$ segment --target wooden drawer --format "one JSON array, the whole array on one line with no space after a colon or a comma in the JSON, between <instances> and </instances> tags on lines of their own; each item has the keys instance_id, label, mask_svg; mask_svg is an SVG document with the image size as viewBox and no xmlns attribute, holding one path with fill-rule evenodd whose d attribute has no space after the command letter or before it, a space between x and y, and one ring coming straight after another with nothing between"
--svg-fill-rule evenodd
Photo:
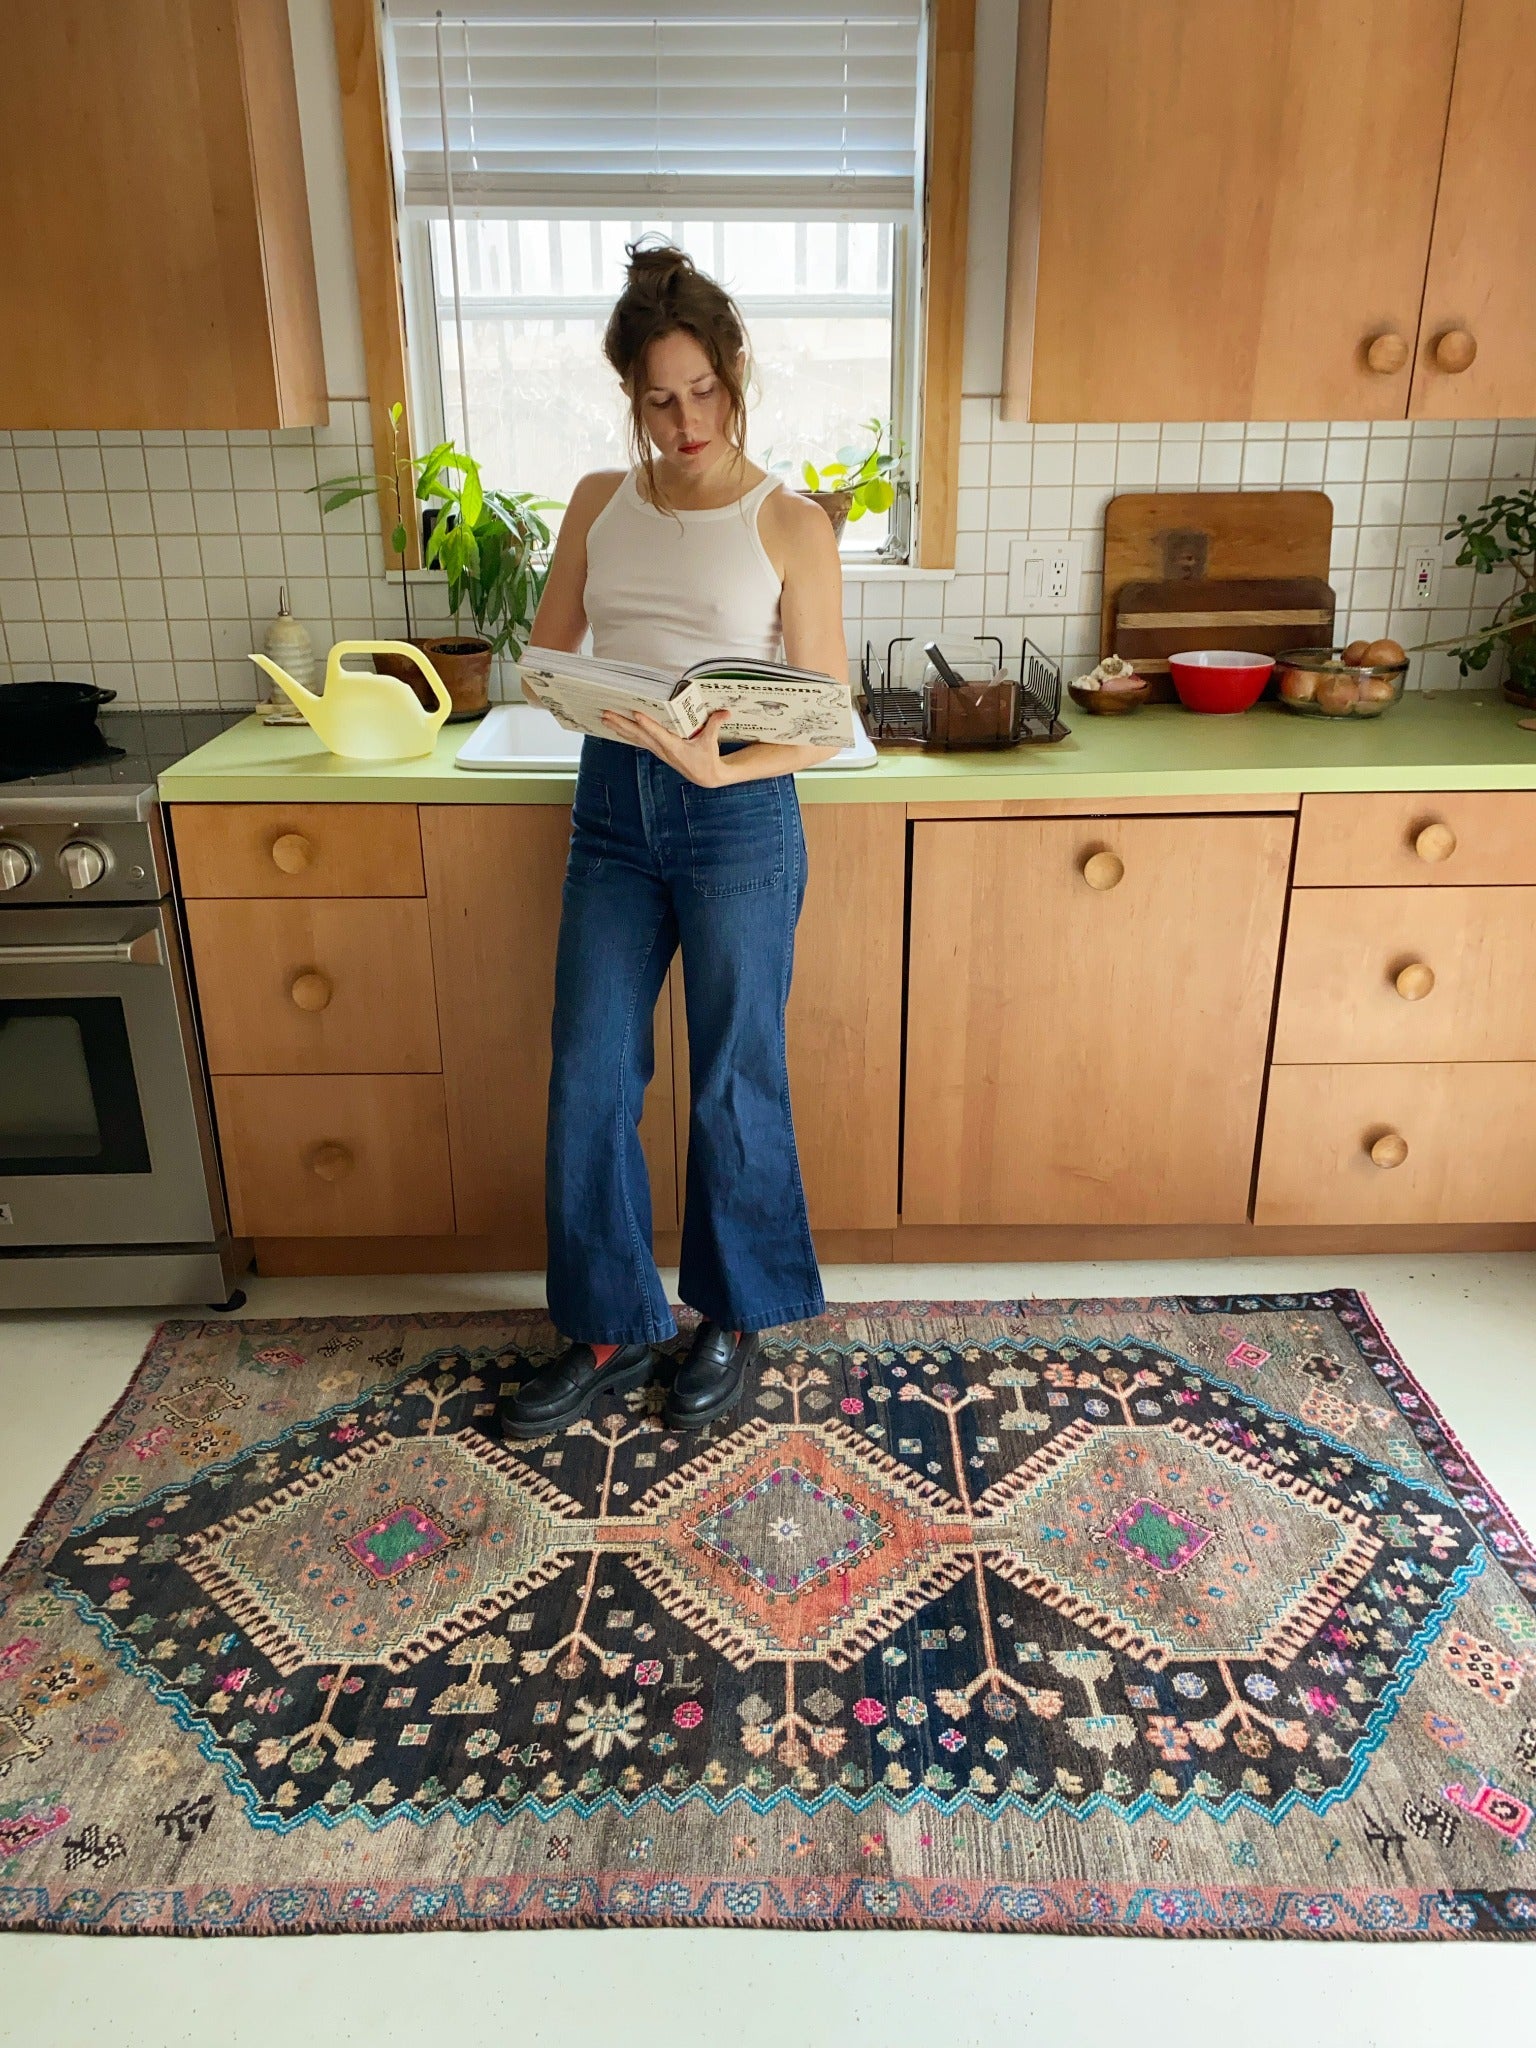
<instances>
[{"instance_id":1,"label":"wooden drawer","mask_svg":"<svg viewBox=\"0 0 1536 2048\"><path fill-rule=\"evenodd\" d=\"M1254 1222L1259 1225L1334 1223L1432 1224L1536 1221L1536 1149L1529 1136L1536 1123L1536 1063L1489 1062L1272 1068L1266 1109ZM1369 1148L1394 1136L1407 1145L1398 1165L1378 1165Z\"/></svg>"},{"instance_id":2,"label":"wooden drawer","mask_svg":"<svg viewBox=\"0 0 1536 2048\"><path fill-rule=\"evenodd\" d=\"M219 804L180 804L172 806L173 832L184 898L390 896L422 896L424 883L416 806L393 804Z\"/></svg>"},{"instance_id":3,"label":"wooden drawer","mask_svg":"<svg viewBox=\"0 0 1536 2048\"><path fill-rule=\"evenodd\" d=\"M216 1077L213 1087L233 1232L238 1236L447 1235L455 1230L442 1080L434 1075Z\"/></svg>"},{"instance_id":4,"label":"wooden drawer","mask_svg":"<svg viewBox=\"0 0 1536 2048\"><path fill-rule=\"evenodd\" d=\"M1439 1060L1517 1061L1532 1050L1532 1018L1536 1011L1536 888L1420 889L1297 891L1291 902L1273 1058L1278 1063L1327 1064Z\"/></svg>"},{"instance_id":5,"label":"wooden drawer","mask_svg":"<svg viewBox=\"0 0 1536 2048\"><path fill-rule=\"evenodd\" d=\"M217 1073L402 1073L439 1071L440 1056L426 900L354 898L283 902L257 899L193 900L186 907L210 1072Z\"/></svg>"},{"instance_id":6,"label":"wooden drawer","mask_svg":"<svg viewBox=\"0 0 1536 2048\"><path fill-rule=\"evenodd\" d=\"M1516 791L1305 796L1302 805L1294 879L1296 887L1354 887L1536 884L1536 792Z\"/></svg>"}]
</instances>

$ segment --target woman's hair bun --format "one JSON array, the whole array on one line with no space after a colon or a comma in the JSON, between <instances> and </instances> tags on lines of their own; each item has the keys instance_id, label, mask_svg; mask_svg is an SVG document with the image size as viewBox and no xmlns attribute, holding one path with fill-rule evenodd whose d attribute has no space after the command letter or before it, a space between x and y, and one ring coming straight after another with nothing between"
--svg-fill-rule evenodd
<instances>
[{"instance_id":1,"label":"woman's hair bun","mask_svg":"<svg viewBox=\"0 0 1536 2048\"><path fill-rule=\"evenodd\" d=\"M647 295L659 300L672 294L682 278L696 273L696 268L690 256L683 250L667 242L650 243L638 241L626 245L627 267L627 296Z\"/></svg>"}]
</instances>

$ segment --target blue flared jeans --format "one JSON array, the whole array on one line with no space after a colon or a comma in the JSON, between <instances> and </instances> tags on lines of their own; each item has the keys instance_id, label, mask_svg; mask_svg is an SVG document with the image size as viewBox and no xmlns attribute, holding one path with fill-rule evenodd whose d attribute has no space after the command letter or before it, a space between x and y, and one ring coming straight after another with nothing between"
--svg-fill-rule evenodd
<instances>
[{"instance_id":1,"label":"blue flared jeans","mask_svg":"<svg viewBox=\"0 0 1536 2048\"><path fill-rule=\"evenodd\" d=\"M546 1160L547 1280L550 1317L565 1337L586 1342L662 1341L678 1329L654 1264L649 1178L638 1132L645 1090L654 1069L653 1013L674 952L682 949L692 1095L679 1280L681 1301L728 1329L759 1330L817 1315L825 1307L799 1170L786 1063L785 1022L796 926L806 887L806 848L792 775L715 788L693 785L656 756L622 742L588 737L581 752L558 943Z\"/></svg>"}]
</instances>

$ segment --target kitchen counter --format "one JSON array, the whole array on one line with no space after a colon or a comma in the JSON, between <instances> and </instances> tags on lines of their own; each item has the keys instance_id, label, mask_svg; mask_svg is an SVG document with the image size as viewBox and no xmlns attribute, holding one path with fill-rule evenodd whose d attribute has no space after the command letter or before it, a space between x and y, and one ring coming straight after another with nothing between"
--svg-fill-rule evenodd
<instances>
[{"instance_id":1,"label":"kitchen counter","mask_svg":"<svg viewBox=\"0 0 1536 2048\"><path fill-rule=\"evenodd\" d=\"M1281 795L1346 791L1536 789L1536 733L1519 726L1520 713L1494 692L1413 693L1380 719L1335 721L1303 718L1268 703L1238 717L1202 716L1163 705L1121 718L1096 718L1066 705L1071 736L1055 746L1022 748L999 754L926 754L904 749L884 750L876 768L819 771L799 778L800 796L806 804ZM403 762L353 763L327 753L309 727L264 725L252 715L160 775L160 795L172 803L250 802L569 803L574 775L560 772L505 774L457 770L453 760L472 728L442 727L433 755Z\"/></svg>"}]
</instances>

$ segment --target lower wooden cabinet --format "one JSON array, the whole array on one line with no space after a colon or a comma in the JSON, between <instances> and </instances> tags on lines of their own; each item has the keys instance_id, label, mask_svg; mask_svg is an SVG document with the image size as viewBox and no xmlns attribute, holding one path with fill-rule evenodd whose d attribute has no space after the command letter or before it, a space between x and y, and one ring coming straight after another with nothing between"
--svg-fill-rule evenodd
<instances>
[{"instance_id":1,"label":"lower wooden cabinet","mask_svg":"<svg viewBox=\"0 0 1536 2048\"><path fill-rule=\"evenodd\" d=\"M455 1226L442 1079L434 1075L217 1076L212 1083L233 1233L237 1236L276 1237L451 1235Z\"/></svg>"},{"instance_id":2,"label":"lower wooden cabinet","mask_svg":"<svg viewBox=\"0 0 1536 2048\"><path fill-rule=\"evenodd\" d=\"M425 805L420 812L458 1231L509 1239L532 1266L544 1255L544 1155L556 946L570 818L563 805ZM656 1066L641 1131L651 1177L654 1228L677 1228L677 1179L671 1050L672 986L668 982L655 1012Z\"/></svg>"},{"instance_id":3,"label":"lower wooden cabinet","mask_svg":"<svg viewBox=\"0 0 1536 2048\"><path fill-rule=\"evenodd\" d=\"M1247 1217L1293 825L1290 815L938 821L913 826L902 1223L1220 1223Z\"/></svg>"},{"instance_id":4,"label":"lower wooden cabinet","mask_svg":"<svg viewBox=\"0 0 1536 2048\"><path fill-rule=\"evenodd\" d=\"M544 1249L544 1151L555 955L569 823L566 809L543 806L423 806L421 823L458 1231L511 1238L537 1264ZM804 816L811 880L799 930L788 1029L792 1092L808 1205L815 1228L889 1228L896 1220L900 1100L901 969L906 823L902 805L806 805ZM680 1229L689 1099L682 965L676 960L655 1012L655 1068L640 1132L651 1177L654 1230L666 1234Z\"/></svg>"},{"instance_id":5,"label":"lower wooden cabinet","mask_svg":"<svg viewBox=\"0 0 1536 2048\"><path fill-rule=\"evenodd\" d=\"M1254 1219L1257 1224L1439 1224L1518 1223L1536 1219L1536 1063L1449 1062L1276 1067L1270 1079Z\"/></svg>"}]
</instances>

